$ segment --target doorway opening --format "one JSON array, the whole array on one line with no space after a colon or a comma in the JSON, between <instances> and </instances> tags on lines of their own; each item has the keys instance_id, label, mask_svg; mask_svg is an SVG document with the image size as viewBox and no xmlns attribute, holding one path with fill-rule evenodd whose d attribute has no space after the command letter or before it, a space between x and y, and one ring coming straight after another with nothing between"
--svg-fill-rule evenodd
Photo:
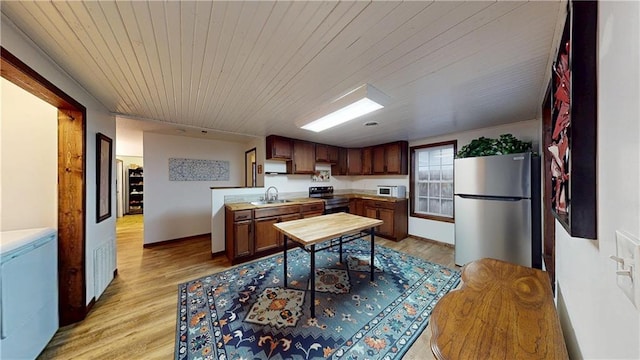
<instances>
[{"instance_id":1,"label":"doorway opening","mask_svg":"<svg viewBox=\"0 0 640 360\"><path fill-rule=\"evenodd\" d=\"M4 48L0 46L1 70L2 77L57 108L58 112L58 163L57 167L58 187L58 278L59 318L61 327L84 319L90 307L86 302L86 236L86 126L86 108L24 63Z\"/></svg>"},{"instance_id":2,"label":"doorway opening","mask_svg":"<svg viewBox=\"0 0 640 360\"><path fill-rule=\"evenodd\" d=\"M257 179L256 156L256 148L254 148L249 150L245 152L245 187L257 187Z\"/></svg>"}]
</instances>

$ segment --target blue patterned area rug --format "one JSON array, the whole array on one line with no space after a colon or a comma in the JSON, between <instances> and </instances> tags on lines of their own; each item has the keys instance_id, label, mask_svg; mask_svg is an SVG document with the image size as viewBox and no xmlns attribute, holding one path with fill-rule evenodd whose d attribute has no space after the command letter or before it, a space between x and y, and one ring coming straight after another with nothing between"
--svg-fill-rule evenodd
<instances>
[{"instance_id":1,"label":"blue patterned area rug","mask_svg":"<svg viewBox=\"0 0 640 360\"><path fill-rule=\"evenodd\" d=\"M457 286L460 276L458 272L376 244L374 281L370 282L370 242L363 240L357 240L343 246L343 264L339 260L338 246L316 253L316 318L310 318L309 299L309 254L300 249L290 250L288 254L288 288L283 288L283 258L281 254L236 267L179 285L176 350L175 359L324 359L400 359L427 326L433 307L442 296Z\"/></svg>"}]
</instances>

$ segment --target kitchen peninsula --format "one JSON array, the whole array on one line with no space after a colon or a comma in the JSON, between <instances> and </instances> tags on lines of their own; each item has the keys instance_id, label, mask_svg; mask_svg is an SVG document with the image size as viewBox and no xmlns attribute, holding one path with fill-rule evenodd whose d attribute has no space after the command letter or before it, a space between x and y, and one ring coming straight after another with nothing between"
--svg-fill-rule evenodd
<instances>
[{"instance_id":1,"label":"kitchen peninsula","mask_svg":"<svg viewBox=\"0 0 640 360\"><path fill-rule=\"evenodd\" d=\"M212 254L225 252L229 260L234 264L243 262L283 250L284 238L272 227L275 223L322 215L325 209L323 200L305 197L303 193L279 193L281 201L270 203L257 201L265 194L265 188L248 188L220 189L212 188ZM355 190L345 190L338 195L349 199L349 213L383 221L376 227L375 234L399 242L408 236L408 200L374 195Z\"/></svg>"}]
</instances>

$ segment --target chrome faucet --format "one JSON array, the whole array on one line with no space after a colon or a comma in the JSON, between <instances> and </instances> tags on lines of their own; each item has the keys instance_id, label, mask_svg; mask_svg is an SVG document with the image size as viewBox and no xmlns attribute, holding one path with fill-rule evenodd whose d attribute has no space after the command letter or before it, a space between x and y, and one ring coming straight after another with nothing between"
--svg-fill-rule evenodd
<instances>
[{"instance_id":1,"label":"chrome faucet","mask_svg":"<svg viewBox=\"0 0 640 360\"><path fill-rule=\"evenodd\" d=\"M271 186L266 190L265 195L265 201L279 200L278 199L278 191L276 187L275 186ZM275 191L275 195L272 197L269 196L269 191L272 189L276 190Z\"/></svg>"}]
</instances>

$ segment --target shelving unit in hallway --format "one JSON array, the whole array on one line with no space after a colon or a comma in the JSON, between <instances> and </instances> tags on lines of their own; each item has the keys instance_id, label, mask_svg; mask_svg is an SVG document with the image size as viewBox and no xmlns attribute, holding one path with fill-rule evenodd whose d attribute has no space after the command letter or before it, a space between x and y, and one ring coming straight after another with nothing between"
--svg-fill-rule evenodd
<instances>
[{"instance_id":1,"label":"shelving unit in hallway","mask_svg":"<svg viewBox=\"0 0 640 360\"><path fill-rule=\"evenodd\" d=\"M137 168L128 168L128 214L143 214L144 203L143 196L144 194L143 169L141 166Z\"/></svg>"}]
</instances>

